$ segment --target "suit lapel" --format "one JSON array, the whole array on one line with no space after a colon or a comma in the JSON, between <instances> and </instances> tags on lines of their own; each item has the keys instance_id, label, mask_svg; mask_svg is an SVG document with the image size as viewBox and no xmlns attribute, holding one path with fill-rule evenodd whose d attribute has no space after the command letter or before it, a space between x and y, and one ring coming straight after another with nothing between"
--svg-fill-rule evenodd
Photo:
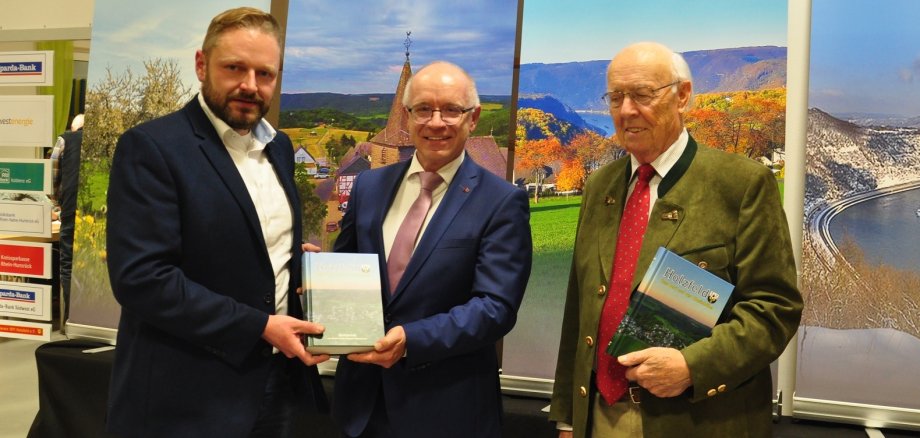
<instances>
[{"instance_id":1,"label":"suit lapel","mask_svg":"<svg viewBox=\"0 0 920 438\"><path fill-rule=\"evenodd\" d=\"M200 139L199 147L219 177L237 202L244 217L263 248L266 248L260 224L256 210L245 184L236 166L207 116L195 98L184 108L196 136Z\"/></svg>"},{"instance_id":2,"label":"suit lapel","mask_svg":"<svg viewBox=\"0 0 920 438\"><path fill-rule=\"evenodd\" d=\"M628 185L629 165L628 157L625 164L614 171L612 176L608 181L601 197L595 201L603 204L602 213L598 219L599 225L595 227L599 260L605 280L605 284L610 285L614 255L616 247L618 229L626 202L626 196ZM596 208L599 206L586 206L586 208Z\"/></svg>"},{"instance_id":3,"label":"suit lapel","mask_svg":"<svg viewBox=\"0 0 920 438\"><path fill-rule=\"evenodd\" d=\"M467 156L463 161L426 228L397 287L394 299L398 297L424 264L468 198L474 194L479 181L479 173L481 169Z\"/></svg>"}]
</instances>

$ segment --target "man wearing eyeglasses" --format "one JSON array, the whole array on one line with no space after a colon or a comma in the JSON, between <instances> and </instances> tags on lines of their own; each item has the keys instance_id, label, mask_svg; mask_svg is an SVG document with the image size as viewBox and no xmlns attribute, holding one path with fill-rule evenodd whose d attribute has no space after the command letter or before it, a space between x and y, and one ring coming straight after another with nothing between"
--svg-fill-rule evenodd
<instances>
[{"instance_id":1,"label":"man wearing eyeglasses","mask_svg":"<svg viewBox=\"0 0 920 438\"><path fill-rule=\"evenodd\" d=\"M560 437L771 437L771 376L769 365L780 355L797 328L802 309L788 227L774 178L767 168L747 158L698 145L682 125L693 94L689 67L680 55L657 43L637 43L622 50L608 65L606 99L614 122L617 139L629 154L591 174L584 191L566 301L550 417L560 431ZM615 357L606 356L605 351L629 298L647 269L658 247L665 247L735 285L730 302L711 335L682 349L654 347Z\"/></svg>"},{"instance_id":2,"label":"man wearing eyeglasses","mask_svg":"<svg viewBox=\"0 0 920 438\"><path fill-rule=\"evenodd\" d=\"M463 151L466 140L475 127L481 110L474 82L459 66L438 61L419 70L408 82L403 100L410 136L416 149L412 160L360 173L354 184L334 251L379 254L386 335L377 341L372 352L342 356L337 367L333 415L347 437L501 437L501 400L495 343L513 327L530 272L532 251L527 194L480 167Z\"/></svg>"}]
</instances>

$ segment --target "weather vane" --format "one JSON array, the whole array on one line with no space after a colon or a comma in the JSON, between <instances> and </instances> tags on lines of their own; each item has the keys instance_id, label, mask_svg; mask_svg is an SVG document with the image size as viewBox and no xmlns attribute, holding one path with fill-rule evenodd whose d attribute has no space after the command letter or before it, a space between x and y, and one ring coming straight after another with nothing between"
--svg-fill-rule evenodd
<instances>
[{"instance_id":1,"label":"weather vane","mask_svg":"<svg viewBox=\"0 0 920 438\"><path fill-rule=\"evenodd\" d=\"M406 34L407 35L405 40L404 43L406 50L405 54L408 62L409 56L409 48L411 45L411 38L410 40L411 31L407 31Z\"/></svg>"}]
</instances>

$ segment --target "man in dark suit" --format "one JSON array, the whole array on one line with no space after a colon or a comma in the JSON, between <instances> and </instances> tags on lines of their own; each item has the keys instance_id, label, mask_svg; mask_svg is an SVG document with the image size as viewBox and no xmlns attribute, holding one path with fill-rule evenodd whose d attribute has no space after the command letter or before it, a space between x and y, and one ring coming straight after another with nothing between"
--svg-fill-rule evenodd
<instances>
[{"instance_id":1,"label":"man in dark suit","mask_svg":"<svg viewBox=\"0 0 920 438\"><path fill-rule=\"evenodd\" d=\"M478 121L481 108L473 80L458 66L439 61L420 70L407 84L403 103L408 114L410 135L416 150L412 160L361 173L354 184L335 252L377 253L383 273L382 290L386 335L375 343L375 351L342 357L337 367L333 415L348 437L496 437L501 435L501 400L495 343L513 328L529 275L532 253L527 194L480 167L464 153L464 144ZM405 239L401 229L412 215L411 208L427 175L433 178L430 209L423 211L424 221L420 231ZM407 261L397 261L405 244Z\"/></svg>"},{"instance_id":2,"label":"man in dark suit","mask_svg":"<svg viewBox=\"0 0 920 438\"><path fill-rule=\"evenodd\" d=\"M62 133L58 138L51 154L52 166L54 173L54 181L53 200L59 209L60 229L60 239L59 243L60 259L60 286L62 291L63 309L62 321L66 321L69 314L69 305L73 252L73 240L74 234L77 196L81 155L84 114L77 114L72 122L70 131Z\"/></svg>"},{"instance_id":3,"label":"man in dark suit","mask_svg":"<svg viewBox=\"0 0 920 438\"><path fill-rule=\"evenodd\" d=\"M293 179L293 148L287 136L274 130L263 118L275 91L281 56L280 27L271 15L250 7L225 11L214 18L194 61L202 92L181 110L130 129L119 139L112 165L108 197L108 265L113 292L122 306L109 401L107 429L119 435L145 437L281 437L302 436L302 431L290 431L293 415L308 405L324 405L325 401L314 364L329 356L311 356L302 345L301 334L322 332L322 327L303 320L296 289L300 279L301 227L300 207Z\"/></svg>"},{"instance_id":4,"label":"man in dark suit","mask_svg":"<svg viewBox=\"0 0 920 438\"><path fill-rule=\"evenodd\" d=\"M610 436L683 437L771 437L771 376L769 365L781 354L798 326L803 304L796 283L796 271L786 219L782 209L776 181L769 169L747 158L698 145L682 126L691 99L692 85L689 67L681 56L656 43L639 43L626 48L613 59L607 70L608 100L618 139L629 155L594 172L588 180L583 197L566 302L550 417L560 425L560 437ZM629 298L661 245L736 285L725 314L709 336L680 350L654 347L613 358L609 367L600 364L609 339L600 336L606 300ZM627 275L621 297L612 281L622 268L613 259L622 260L616 246L629 246L616 235L623 229L624 205L638 187L637 176L651 165L648 202L636 216L646 227L639 247L634 272ZM626 368L619 399L607 400L618 391L597 390L600 374L614 370L618 365Z\"/></svg>"}]
</instances>

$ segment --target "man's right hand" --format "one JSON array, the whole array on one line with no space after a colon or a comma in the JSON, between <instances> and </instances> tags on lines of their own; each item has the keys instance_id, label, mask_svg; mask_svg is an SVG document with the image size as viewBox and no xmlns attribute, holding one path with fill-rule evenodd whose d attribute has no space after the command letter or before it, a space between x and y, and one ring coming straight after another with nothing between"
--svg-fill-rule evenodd
<instances>
[{"instance_id":1,"label":"man's right hand","mask_svg":"<svg viewBox=\"0 0 920 438\"><path fill-rule=\"evenodd\" d=\"M313 355L306 351L303 343L302 334L321 334L325 330L322 325L284 315L270 315L261 337L289 358L297 357L307 365L314 365L329 360L329 355Z\"/></svg>"},{"instance_id":2,"label":"man's right hand","mask_svg":"<svg viewBox=\"0 0 920 438\"><path fill-rule=\"evenodd\" d=\"M559 433L558 438L573 438L573 432L571 431L560 430Z\"/></svg>"}]
</instances>

